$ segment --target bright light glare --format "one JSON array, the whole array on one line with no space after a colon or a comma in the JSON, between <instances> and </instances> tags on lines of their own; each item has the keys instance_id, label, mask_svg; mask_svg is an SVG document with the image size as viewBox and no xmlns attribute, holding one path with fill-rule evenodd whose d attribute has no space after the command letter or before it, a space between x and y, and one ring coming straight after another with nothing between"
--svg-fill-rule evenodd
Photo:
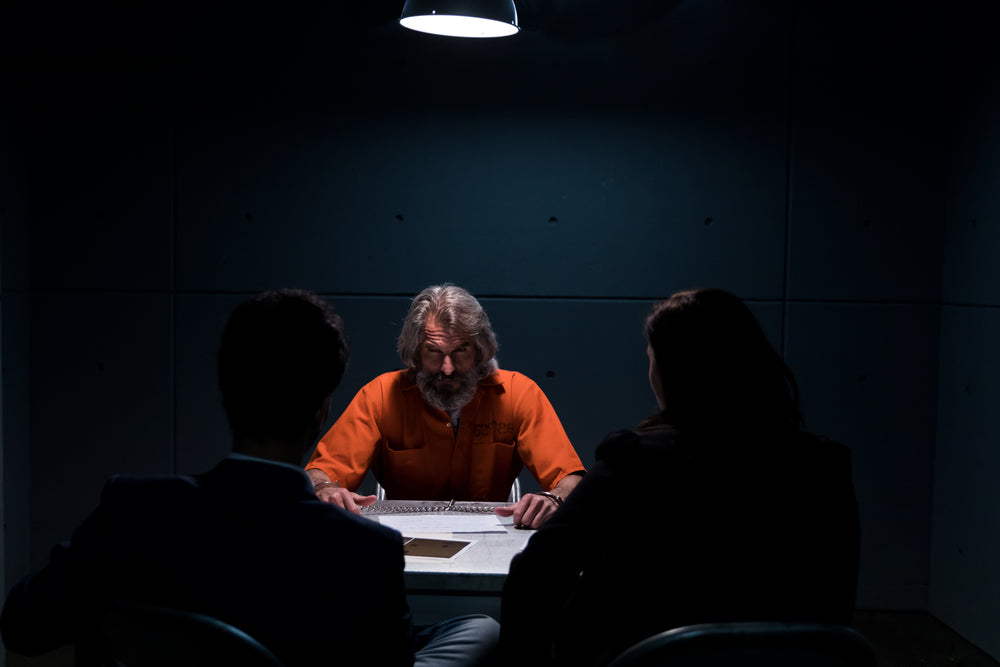
<instances>
[{"instance_id":1,"label":"bright light glare","mask_svg":"<svg viewBox=\"0 0 1000 667\"><path fill-rule=\"evenodd\" d=\"M399 19L400 24L409 29L422 32L446 36L482 38L510 36L518 32L519 28L512 24L501 21L466 16L434 14L408 17Z\"/></svg>"}]
</instances>

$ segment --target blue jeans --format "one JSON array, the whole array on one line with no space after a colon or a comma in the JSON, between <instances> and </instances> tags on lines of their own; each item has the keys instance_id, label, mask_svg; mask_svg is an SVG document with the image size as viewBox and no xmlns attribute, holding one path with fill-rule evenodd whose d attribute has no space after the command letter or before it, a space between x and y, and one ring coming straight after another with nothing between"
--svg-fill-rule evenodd
<instances>
[{"instance_id":1,"label":"blue jeans","mask_svg":"<svg viewBox=\"0 0 1000 667\"><path fill-rule=\"evenodd\" d=\"M465 615L449 619L423 629L416 636L415 667L470 667L489 664L493 660L499 637L499 622L487 615Z\"/></svg>"}]
</instances>

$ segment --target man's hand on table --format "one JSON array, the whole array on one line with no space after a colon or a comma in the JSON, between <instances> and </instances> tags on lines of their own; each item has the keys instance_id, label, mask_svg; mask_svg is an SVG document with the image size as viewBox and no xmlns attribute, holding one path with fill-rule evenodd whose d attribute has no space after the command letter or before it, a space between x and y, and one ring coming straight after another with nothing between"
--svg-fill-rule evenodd
<instances>
[{"instance_id":1,"label":"man's hand on table","mask_svg":"<svg viewBox=\"0 0 1000 667\"><path fill-rule=\"evenodd\" d=\"M518 503L511 505L496 508L495 513L503 517L513 516L515 526L534 529L541 527L562 504L564 498L569 495L576 486L582 479L583 473L569 473L553 487L550 492L530 493L524 495Z\"/></svg>"},{"instance_id":2,"label":"man's hand on table","mask_svg":"<svg viewBox=\"0 0 1000 667\"><path fill-rule=\"evenodd\" d=\"M522 496L519 502L515 504L495 508L495 513L502 517L513 517L515 527L537 529L553 514L561 503L549 496L534 493L530 493Z\"/></svg>"},{"instance_id":3,"label":"man's hand on table","mask_svg":"<svg viewBox=\"0 0 1000 667\"><path fill-rule=\"evenodd\" d=\"M355 513L360 513L360 507L370 506L375 503L377 499L376 495L363 496L342 487L326 486L315 490L317 498L323 501Z\"/></svg>"},{"instance_id":4,"label":"man's hand on table","mask_svg":"<svg viewBox=\"0 0 1000 667\"><path fill-rule=\"evenodd\" d=\"M359 508L374 504L377 499L377 495L363 496L352 492L345 488L341 487L337 480L332 480L323 472L317 469L308 469L304 471L313 483L315 496L323 501L355 513L360 513Z\"/></svg>"}]
</instances>

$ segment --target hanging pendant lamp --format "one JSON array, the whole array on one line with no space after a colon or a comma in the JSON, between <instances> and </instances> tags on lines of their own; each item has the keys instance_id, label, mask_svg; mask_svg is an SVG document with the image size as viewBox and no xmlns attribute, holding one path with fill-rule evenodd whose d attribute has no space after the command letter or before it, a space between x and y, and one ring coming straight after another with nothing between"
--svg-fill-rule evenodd
<instances>
[{"instance_id":1,"label":"hanging pendant lamp","mask_svg":"<svg viewBox=\"0 0 1000 667\"><path fill-rule=\"evenodd\" d=\"M417 31L446 36L479 38L508 36L516 34L520 29L517 20L517 13L513 0L406 0L399 22L402 26Z\"/></svg>"}]
</instances>

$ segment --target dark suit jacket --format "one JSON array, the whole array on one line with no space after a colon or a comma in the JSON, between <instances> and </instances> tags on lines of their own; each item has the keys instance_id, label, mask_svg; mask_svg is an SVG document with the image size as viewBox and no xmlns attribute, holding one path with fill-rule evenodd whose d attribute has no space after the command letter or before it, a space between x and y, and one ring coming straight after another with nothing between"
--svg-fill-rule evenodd
<instances>
[{"instance_id":1,"label":"dark suit jacket","mask_svg":"<svg viewBox=\"0 0 1000 667\"><path fill-rule=\"evenodd\" d=\"M850 623L854 605L858 563L858 514L853 488L849 449L805 433L770 435L747 433L723 442L693 441L667 426L644 432L621 431L610 435L597 449L597 462L558 512L531 538L525 550L514 559L502 598L501 641L509 660L522 665L544 664L601 665L643 638L674 627L704 622L781 620Z\"/></svg>"},{"instance_id":2,"label":"dark suit jacket","mask_svg":"<svg viewBox=\"0 0 1000 667\"><path fill-rule=\"evenodd\" d=\"M201 612L235 625L261 641L289 665L346 664L411 665L413 660L410 617L404 591L402 542L400 533L317 500L303 471L257 459L231 457L203 475L160 477L116 476L105 485L100 504L67 542L55 547L48 566L17 584L6 601L0 624L6 646L17 653L36 654L72 642L99 653L95 624L107 602L116 598Z\"/></svg>"}]
</instances>

